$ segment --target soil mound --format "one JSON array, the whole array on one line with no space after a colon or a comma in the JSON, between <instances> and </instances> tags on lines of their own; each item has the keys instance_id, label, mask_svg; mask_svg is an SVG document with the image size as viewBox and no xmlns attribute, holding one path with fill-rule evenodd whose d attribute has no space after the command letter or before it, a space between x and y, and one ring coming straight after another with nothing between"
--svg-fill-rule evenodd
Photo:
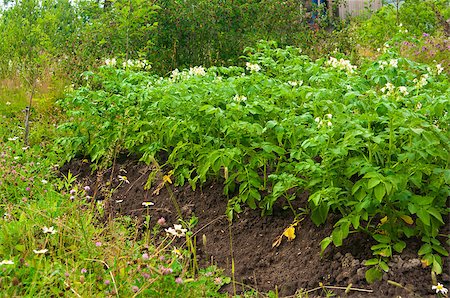
<instances>
[{"instance_id":1,"label":"soil mound","mask_svg":"<svg viewBox=\"0 0 450 298\"><path fill-rule=\"evenodd\" d=\"M372 257L370 248L374 243L369 236L359 234L351 234L344 242L344 246L337 248L330 246L321 258L320 253L320 241L331 234L333 224L338 218L330 218L325 225L317 227L306 217L296 226L296 238L289 242L285 237L279 247L272 248L273 243L294 220L293 211L276 208L271 216L261 217L260 211L248 209L236 215L231 227L225 214L228 198L222 194L222 184L213 181L194 191L189 186L181 187L158 187L158 181L148 190L144 188L149 174L153 171L152 167L140 163L135 159L125 159L117 162L113 169L91 173L89 164L80 160L75 160L63 167L61 172L66 174L70 170L72 174L77 175L78 182L91 187L90 195L97 200L105 200L105 213L108 218L123 215L142 218L149 213L153 225L161 217L165 217L168 227L177 222L177 209L174 205L174 198L184 219L188 219L194 215L199 219L194 231L198 239L197 248L201 265L206 266L212 263L226 270L227 274L231 275L231 256L233 256L235 264L235 279L239 284L237 290L242 291L246 285L262 292L277 289L281 297L293 295L303 289L307 290L318 289L308 293L309 297L318 297L327 295L319 284L345 288L343 289L330 289L339 296L367 297L435 297L429 268L423 268L416 252L420 246L420 240L412 238L407 240L407 247L401 255L394 256L390 263L390 271L384 274L382 281L369 285L365 280L365 270L364 261ZM444 273L437 279L447 287L450 282L449 271L450 257L444 259ZM306 206L307 196L306 193L296 201L296 207ZM130 183L120 183L118 175L126 176ZM345 294L344 290L350 284L361 291L352 290ZM228 285L222 290L233 293L232 285ZM146 208L141 203L150 201L155 204ZM392 284L388 280L400 284L403 288ZM206 237L206 245L200 244ZM231 254L230 238L233 250ZM445 233L449 232L448 224ZM111 196L111 188L115 190Z\"/></svg>"}]
</instances>

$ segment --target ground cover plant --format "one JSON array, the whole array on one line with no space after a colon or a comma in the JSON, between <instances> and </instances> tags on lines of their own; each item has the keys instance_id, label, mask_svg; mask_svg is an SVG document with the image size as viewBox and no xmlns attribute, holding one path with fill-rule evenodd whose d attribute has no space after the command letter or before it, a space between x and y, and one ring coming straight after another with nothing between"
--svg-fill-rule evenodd
<instances>
[{"instance_id":1,"label":"ground cover plant","mask_svg":"<svg viewBox=\"0 0 450 298\"><path fill-rule=\"evenodd\" d=\"M406 246L405 239L414 236L422 240L418 253L424 266L430 266L436 274L442 273L442 256L449 255L443 244L449 237L439 232L449 212L447 201L449 194L449 86L448 79L440 65L427 66L399 57L396 51L387 45L378 59L357 67L338 55L313 61L294 48L280 49L269 43L260 43L257 47L246 49L246 67L196 67L181 71L175 70L170 77L163 78L147 74L109 66L85 74L87 83L60 102L61 108L67 111L70 121L60 126L66 135L58 141L69 159L79 155L88 156L94 163L94 168L112 164L119 154L138 154L146 164L156 164L165 171L165 180L178 185L190 184L194 189L211 178L223 182L224 192L229 198L227 215L231 218L245 206L260 208L263 214L270 214L276 202L292 209L293 214L307 213L316 225L324 224L330 212L341 214L331 235L321 242L324 251L330 243L340 247L350 233L362 232L370 234L378 244L371 247L374 257L367 261L366 279L370 282L381 279L382 272L389 270L387 263L394 252L401 253ZM304 189L310 193L307 210L295 210L291 204ZM150 175L147 186L153 182Z\"/></svg>"},{"instance_id":2,"label":"ground cover plant","mask_svg":"<svg viewBox=\"0 0 450 298\"><path fill-rule=\"evenodd\" d=\"M2 117L0 148L0 222L2 227L0 235L0 290L5 297L56 297L73 296L77 297L159 295L166 297L178 297L182 294L191 297L207 296L212 297L221 296L217 291L227 280L216 267L191 271L192 260L189 251L180 242L177 249L169 245L178 239L186 239L190 232L177 226L169 227L162 218L158 220L158 225L142 235L135 219L124 217L102 223L103 203L90 200L93 191L89 185L82 185L71 173L61 176L57 156L51 149L52 145L43 135L49 136L53 126L46 123L49 117L35 118L32 140L33 145L24 146L20 137L22 131L16 117L10 115L21 112L3 103L1 107Z\"/></svg>"}]
</instances>

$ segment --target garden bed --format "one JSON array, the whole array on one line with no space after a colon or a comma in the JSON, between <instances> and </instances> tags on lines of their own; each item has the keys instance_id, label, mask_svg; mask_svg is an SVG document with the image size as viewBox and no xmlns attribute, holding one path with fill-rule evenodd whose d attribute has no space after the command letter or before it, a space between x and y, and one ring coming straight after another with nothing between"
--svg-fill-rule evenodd
<instances>
[{"instance_id":1,"label":"garden bed","mask_svg":"<svg viewBox=\"0 0 450 298\"><path fill-rule=\"evenodd\" d=\"M194 216L198 217L198 222L193 231L197 238L197 250L200 266L215 264L224 269L227 274L231 276L231 260L233 255L235 266L236 291L254 289L263 292L277 289L281 297L292 295L301 291L310 291L309 296L325 296L325 291L319 285L347 288L352 285L348 295L366 297L433 297L435 293L431 288L432 282L430 268L423 268L417 252L421 244L420 239L411 238L406 240L406 249L399 255L394 255L389 265L390 271L384 274L382 281L369 284L364 280L367 267L363 263L373 255L370 247L376 243L371 237L360 233L350 235L339 248L330 245L321 258L320 241L331 234L337 216L332 215L324 225L318 227L306 216L298 218L303 219L295 229L296 238L291 241L284 237L279 247L272 247L273 243L294 220L293 212L274 205L273 215L261 217L260 211L247 208L235 216L231 226L225 214L228 200L223 194L223 185L219 182L211 182L194 191L189 187L174 187L167 182L164 187L158 187L158 183L150 189L144 190L148 175L155 169L140 162L133 158L118 160L113 170L110 168L104 171L91 173L90 164L81 160L74 160L62 168L62 172L77 175L78 182L91 187L90 195L104 203L104 219L126 215L140 219L142 224L146 215L151 215L151 226L155 225L157 220L163 216L166 220L166 228L178 223L178 216L171 197L171 192L179 205L184 220L188 220ZM446 256L443 260L444 273L437 279L445 284L450 282L448 266L450 258ZM294 209L306 208L308 195L304 193L293 201ZM222 289L226 292L233 293L233 286L231 282ZM118 175L126 176L129 183L120 183ZM340 295L344 295L344 290L327 288ZM443 233L449 234L448 218ZM153 202L154 205L147 207L143 206L142 202ZM232 254L230 248L230 229L232 236ZM111 196L107 195L111 189L115 189Z\"/></svg>"}]
</instances>

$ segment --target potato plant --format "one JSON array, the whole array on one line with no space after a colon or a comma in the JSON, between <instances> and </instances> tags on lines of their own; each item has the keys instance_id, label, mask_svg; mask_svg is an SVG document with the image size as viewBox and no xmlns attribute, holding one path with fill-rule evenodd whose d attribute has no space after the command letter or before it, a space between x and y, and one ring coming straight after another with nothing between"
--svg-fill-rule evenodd
<instances>
[{"instance_id":1,"label":"potato plant","mask_svg":"<svg viewBox=\"0 0 450 298\"><path fill-rule=\"evenodd\" d=\"M447 204L450 193L449 123L450 91L448 79L440 64L432 67L407 60L387 45L376 61L368 61L357 67L338 54L313 61L292 46L281 50L270 43L259 43L256 47L245 49L246 67L196 67L180 71L175 69L169 77L160 77L144 72L104 66L94 73L85 73L87 83L60 101L60 106L67 111L68 121L60 127L66 135L57 142L68 160L78 155L89 156L97 168L107 166L120 154L138 154L146 164L157 162L165 169L173 171L176 185L190 184L194 188L212 179L223 182L225 194L229 195L228 216L241 211L242 207L260 208L263 214L270 214L276 201L288 207L305 189L310 193L307 210L313 222L318 225L323 224L331 212L340 216L331 235L322 241L323 251L331 243L339 247L351 232L369 233L378 244L372 247L374 258L366 263L371 266L365 277L370 281L381 278L382 271L388 271L387 260L395 253L401 253L406 245L405 238L414 237L421 239L423 245L418 252L424 264L437 273L442 273L441 255L449 255L441 243L447 239L439 233L449 212Z\"/></svg>"}]
</instances>

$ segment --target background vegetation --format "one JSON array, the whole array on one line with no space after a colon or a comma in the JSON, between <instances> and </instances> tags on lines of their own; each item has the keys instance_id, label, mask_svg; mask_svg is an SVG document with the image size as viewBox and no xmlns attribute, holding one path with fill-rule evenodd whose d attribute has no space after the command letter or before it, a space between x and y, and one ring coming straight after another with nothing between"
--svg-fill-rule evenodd
<instances>
[{"instance_id":1,"label":"background vegetation","mask_svg":"<svg viewBox=\"0 0 450 298\"><path fill-rule=\"evenodd\" d=\"M331 236L322 241L323 249L332 243L339 247L350 232L366 232L379 243L372 248L375 257L369 261L368 281L379 279L394 251L402 252L405 237L420 237L422 244L418 252L423 264L437 273L443 272L441 256L449 254L442 245L449 238L439 232L448 213L449 179L449 91L448 75L450 68L450 6L448 0L405 0L401 6L386 5L376 13L343 20L296 0L238 0L234 1L178 0L118 0L111 1L23 0L5 3L0 13L0 202L2 230L0 234L0 289L10 296L61 295L65 288L80 296L111 295L173 295L189 292L192 296L217 295L218 287L230 281L216 268L193 271L192 250L171 251L149 243L154 240L149 233L140 239L132 218L118 218L103 229L95 225L103 206L89 202L89 188L70 177L57 177L57 167L75 156L89 157L96 168L106 167L121 152L138 154L146 164L157 161L168 171L172 170L175 184L197 186L209 179L224 182L224 191L230 196L229 217L246 205L269 214L275 201L282 201L288 206L296 191L307 188L311 194L306 211L319 226L332 211L342 217ZM23 144L23 108L32 105L30 143ZM173 239L163 235L159 243L170 243Z\"/></svg>"}]
</instances>

